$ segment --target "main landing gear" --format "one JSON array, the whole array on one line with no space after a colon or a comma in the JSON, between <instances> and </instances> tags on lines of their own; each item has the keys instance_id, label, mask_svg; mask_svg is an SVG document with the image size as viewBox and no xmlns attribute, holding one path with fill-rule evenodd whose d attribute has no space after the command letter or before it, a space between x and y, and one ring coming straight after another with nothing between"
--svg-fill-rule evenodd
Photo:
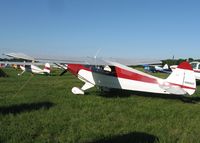
<instances>
[{"instance_id":1,"label":"main landing gear","mask_svg":"<svg viewBox=\"0 0 200 143\"><path fill-rule=\"evenodd\" d=\"M84 95L84 91L93 87L94 87L94 84L88 83L90 82L85 82L85 83L81 89L77 87L73 87L71 91L72 91L73 94L78 95Z\"/></svg>"},{"instance_id":2,"label":"main landing gear","mask_svg":"<svg viewBox=\"0 0 200 143\"><path fill-rule=\"evenodd\" d=\"M72 91L73 94L80 95L84 95L84 91L81 89L77 87L73 87L71 91Z\"/></svg>"}]
</instances>

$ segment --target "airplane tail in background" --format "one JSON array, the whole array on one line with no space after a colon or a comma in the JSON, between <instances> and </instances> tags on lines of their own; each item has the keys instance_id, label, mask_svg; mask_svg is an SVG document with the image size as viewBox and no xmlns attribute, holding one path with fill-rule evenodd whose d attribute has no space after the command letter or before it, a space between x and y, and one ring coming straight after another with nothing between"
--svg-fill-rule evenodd
<instances>
[{"instance_id":1,"label":"airplane tail in background","mask_svg":"<svg viewBox=\"0 0 200 143\"><path fill-rule=\"evenodd\" d=\"M193 70L191 66L188 62L182 62L169 76L166 80L167 82L165 84L167 83L167 85L163 86L164 89L170 93L175 94L187 94L191 95L195 92L196 88L196 84L195 75Z\"/></svg>"},{"instance_id":2,"label":"airplane tail in background","mask_svg":"<svg viewBox=\"0 0 200 143\"><path fill-rule=\"evenodd\" d=\"M168 64L165 64L163 67L164 70L168 70L169 68Z\"/></svg>"},{"instance_id":3,"label":"airplane tail in background","mask_svg":"<svg viewBox=\"0 0 200 143\"><path fill-rule=\"evenodd\" d=\"M46 63L44 69L43 68L44 73L50 74L50 64L48 63Z\"/></svg>"}]
</instances>

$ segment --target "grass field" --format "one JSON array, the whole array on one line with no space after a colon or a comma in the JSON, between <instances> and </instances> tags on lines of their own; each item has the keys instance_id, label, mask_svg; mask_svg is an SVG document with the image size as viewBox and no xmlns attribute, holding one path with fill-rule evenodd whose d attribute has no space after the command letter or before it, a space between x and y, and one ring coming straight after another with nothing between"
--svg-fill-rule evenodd
<instances>
[{"instance_id":1,"label":"grass field","mask_svg":"<svg viewBox=\"0 0 200 143\"><path fill-rule=\"evenodd\" d=\"M159 95L135 92L130 93L124 92L117 92L111 95L107 94L102 94L95 88L89 90L87 94L83 96L71 94L71 88L75 86L82 86L81 82L69 73L61 77L56 75L56 71L52 76L33 76L27 73L19 77L14 69L4 69L10 76L7 78L0 78L0 142L5 143L30 143L34 142L67 143L108 143L112 142L117 143L155 143L159 142L163 143L167 142L172 143L176 142L181 143L195 143L200 142L200 85L194 95L190 97ZM167 77L163 74L154 74L161 77Z\"/></svg>"}]
</instances>

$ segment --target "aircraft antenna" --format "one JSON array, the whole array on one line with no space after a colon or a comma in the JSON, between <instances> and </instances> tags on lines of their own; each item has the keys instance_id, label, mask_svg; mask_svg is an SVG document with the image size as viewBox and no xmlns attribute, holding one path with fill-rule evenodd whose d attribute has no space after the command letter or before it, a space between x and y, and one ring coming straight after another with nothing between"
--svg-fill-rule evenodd
<instances>
[{"instance_id":1,"label":"aircraft antenna","mask_svg":"<svg viewBox=\"0 0 200 143\"><path fill-rule=\"evenodd\" d=\"M22 91L29 82L33 77L33 73L28 79L21 87L20 89L19 87L19 89L15 94L13 97L17 96L19 93L20 92Z\"/></svg>"},{"instance_id":2,"label":"aircraft antenna","mask_svg":"<svg viewBox=\"0 0 200 143\"><path fill-rule=\"evenodd\" d=\"M101 50L101 48L99 48L95 54L94 57L95 61L95 65L97 65L96 60L98 55Z\"/></svg>"}]
</instances>

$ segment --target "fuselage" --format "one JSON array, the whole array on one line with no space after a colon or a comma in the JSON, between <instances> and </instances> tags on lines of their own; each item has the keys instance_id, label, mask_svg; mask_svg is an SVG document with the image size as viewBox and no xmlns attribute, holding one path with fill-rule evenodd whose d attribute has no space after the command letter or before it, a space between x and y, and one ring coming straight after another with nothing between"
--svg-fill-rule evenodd
<instances>
[{"instance_id":1,"label":"fuselage","mask_svg":"<svg viewBox=\"0 0 200 143\"><path fill-rule=\"evenodd\" d=\"M137 70L117 63L112 63L115 65L110 67L109 71L107 67L105 70L105 66L79 65L81 64L68 64L68 70L76 76L86 84L82 89L82 90L87 89L95 85L100 87L120 89L126 90L146 92L154 93L167 94L172 94L183 95L187 93L191 95L195 92L196 86L195 77L193 73L192 67L188 63L184 63L179 66L176 71L169 75L170 76L166 79L162 79L145 73Z\"/></svg>"},{"instance_id":2,"label":"fuselage","mask_svg":"<svg viewBox=\"0 0 200 143\"><path fill-rule=\"evenodd\" d=\"M115 66L111 67L111 72L106 71L102 68L104 67L97 66L99 67L93 66L86 66L75 64L69 64L68 66L68 70L78 77L78 78L84 82L88 82L94 85L102 87L119 89L130 90L148 92L158 93L165 94L170 94L165 90L160 87L165 84L164 80L147 74L136 70L131 68L127 69L123 69Z\"/></svg>"},{"instance_id":3,"label":"fuselage","mask_svg":"<svg viewBox=\"0 0 200 143\"><path fill-rule=\"evenodd\" d=\"M21 70L28 72L39 74L44 74L44 71L38 67L34 65L26 65L24 66L22 65L20 66Z\"/></svg>"}]
</instances>

